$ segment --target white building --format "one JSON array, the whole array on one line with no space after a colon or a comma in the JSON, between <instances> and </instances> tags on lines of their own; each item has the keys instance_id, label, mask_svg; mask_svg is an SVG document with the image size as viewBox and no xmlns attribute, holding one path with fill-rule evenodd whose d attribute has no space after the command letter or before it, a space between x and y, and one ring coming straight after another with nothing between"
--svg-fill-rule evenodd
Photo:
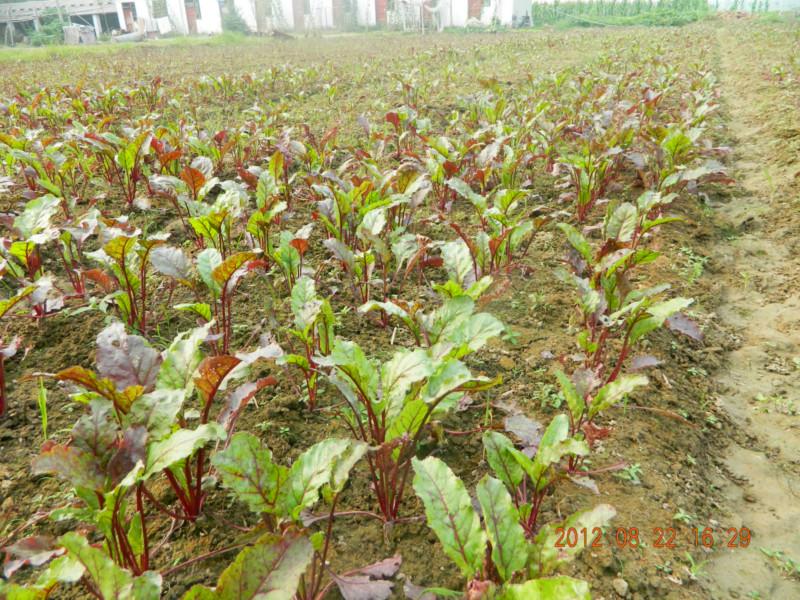
<instances>
[{"instance_id":1,"label":"white building","mask_svg":"<svg viewBox=\"0 0 800 600\"><path fill-rule=\"evenodd\" d=\"M174 31L185 35L192 34L213 34L222 32L222 23L220 7L217 0L133 0L129 1L115 0L120 29L129 33L139 32L143 33L156 32L163 34Z\"/></svg>"}]
</instances>

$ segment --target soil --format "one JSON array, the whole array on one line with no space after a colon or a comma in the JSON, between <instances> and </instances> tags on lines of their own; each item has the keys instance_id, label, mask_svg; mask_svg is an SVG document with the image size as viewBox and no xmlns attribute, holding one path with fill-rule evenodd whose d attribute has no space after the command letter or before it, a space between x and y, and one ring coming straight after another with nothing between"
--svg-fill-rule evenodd
<instances>
[{"instance_id":1,"label":"soil","mask_svg":"<svg viewBox=\"0 0 800 600\"><path fill-rule=\"evenodd\" d=\"M606 423L614 432L593 452L591 468L597 471L621 463L640 467L639 483L623 477L618 469L595 474L599 494L578 486L564 485L546 504L544 518L548 521L603 501L618 510L614 528L637 528L644 543L637 548L606 547L585 554L566 572L590 580L595 598L767 598L800 598L800 582L787 576L759 548L782 551L800 561L800 541L796 526L800 510L800 440L791 401L798 406L800 314L798 294L798 151L800 126L798 98L768 80L770 28L736 21L660 32L667 44L689 39L712 45L713 69L722 84L717 136L734 149L729 160L737 185L704 189L704 197L683 197L675 208L686 221L665 230L657 242L665 255L650 267L657 281L669 281L680 295L695 297L693 316L704 328L703 344L662 332L652 337L648 351L664 362L649 373L651 384L624 407L610 411ZM513 271L499 288L505 290L482 307L502 319L515 331L515 339L496 343L469 362L473 372L503 377L503 385L441 424L451 435L427 442L422 451L442 457L471 488L486 471L478 435L459 435L490 419L499 420L512 409L545 423L556 413L552 355L568 353L574 345L568 291L552 274L563 252L558 232L550 229L538 233L523 270ZM103 315L86 312L80 319L58 315L41 322L3 324L3 338L23 334L30 352L7 363L11 411L0 427L0 542L37 532L57 535L70 529L70 523L46 523L38 511L64 503L69 495L51 478L30 478L28 466L41 441L34 372L94 363L94 337L104 325ZM411 494L405 508L406 521L389 528L365 516L343 516L334 522L332 568L340 572L397 554L403 557L401 577L418 585L460 588L463 583L420 518L422 508ZM299 379L276 368L279 385L261 395L240 420L239 429L258 433L278 456L290 460L315 441L347 432L327 408L311 415L299 405ZM256 525L253 516L221 491L212 495L205 514L196 524L173 527L155 514L153 540L165 540L154 560L161 569L249 539L237 529ZM346 62L367 60L358 45L335 39L306 50L276 42L238 49L204 47L204 73L223 73L228 65L240 72L263 67L263 55L289 61L323 61L332 48ZM578 67L611 46L654 33L649 30L592 30L587 32L540 32L533 34L537 68ZM166 78L190 77L201 72L190 48L140 49L133 53L144 61L135 76L144 78L164 69ZM407 61L417 52L490 52L494 37L403 38L392 38L397 54ZM190 564L165 579L165 598L177 598L194 583L212 584L234 556L234 551ZM381 329L352 315L343 317L338 333L379 354L404 341L402 332ZM264 321L265 293L251 280L236 301L241 320L236 339L244 342ZM61 389L48 383L50 436L64 439L78 412ZM357 472L341 501L342 509L375 510L365 473ZM319 126L337 124L338 117L317 97L298 101L297 111L312 111ZM749 527L754 538L749 548L724 549L723 539L731 528ZM192 324L184 314L172 314L163 325L163 340ZM656 548L654 528L676 529L676 548ZM713 529L716 543L712 550L693 543L693 530ZM71 70L36 64L53 84L68 78ZM697 278L688 275L688 257L707 257L705 272ZM447 92L465 84L458 76L433 94L445 107ZM524 77L510 64L497 75L522 86ZM109 58L93 58L89 64L106 78ZM742 61L741 43L751 44L754 56ZM354 90L352 84L342 80L340 95ZM344 112L352 117L359 107L353 100ZM386 51L373 50L369 56L377 61ZM230 116L206 109L222 122ZM757 394L782 400L756 401ZM13 70L21 72L32 65L16 64ZM168 502L167 489L156 490ZM404 597L399 583L394 597ZM773 103L783 110L764 110Z\"/></svg>"},{"instance_id":2,"label":"soil","mask_svg":"<svg viewBox=\"0 0 800 600\"><path fill-rule=\"evenodd\" d=\"M728 35L720 31L717 36L720 55L719 70L727 125L734 150L734 174L739 184L731 200L713 205L719 226L738 233L724 245L716 245L714 258L726 273L718 313L722 324L737 337L737 347L726 358L725 368L715 374L721 404L745 439L734 439L720 461L720 475L713 481L720 486L731 514L728 520L732 527L746 526L755 533L751 547L727 551L717 556L709 566L712 588L719 597L800 598L800 580L787 578L775 562L766 561L764 551L780 551L790 558L800 556L800 537L796 526L800 517L800 427L796 405L800 400L800 297L799 220L796 206L800 197L800 94L752 73L765 73L776 55L755 43L754 38Z\"/></svg>"}]
</instances>

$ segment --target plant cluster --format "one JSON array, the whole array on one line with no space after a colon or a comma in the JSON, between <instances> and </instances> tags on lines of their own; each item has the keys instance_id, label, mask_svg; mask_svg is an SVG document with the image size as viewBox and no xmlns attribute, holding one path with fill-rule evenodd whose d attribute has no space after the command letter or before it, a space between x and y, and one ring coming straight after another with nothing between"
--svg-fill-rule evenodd
<instances>
[{"instance_id":1,"label":"plant cluster","mask_svg":"<svg viewBox=\"0 0 800 600\"><path fill-rule=\"evenodd\" d=\"M49 511L50 519L69 522L75 530L57 539L26 538L5 549L16 570L27 565L46 566L31 583L0 582L0 593L9 598L48 598L58 586L78 583L96 598L155 598L174 569L165 566L152 539L157 522L197 526L212 497L229 493L259 519L246 532L244 548L211 588L197 584L183 598L323 598L336 586L345 598L388 598L402 558L396 556L340 574L330 567L336 521L348 513L398 527L413 515L412 487L443 550L462 574L467 598L589 598L588 583L558 574L585 546L557 549L557 527L604 528L616 513L602 503L553 522L547 508L565 480L584 481L595 440L610 434L605 414L648 383L641 371L658 363L643 342L665 327L699 340L699 327L683 313L692 300L673 296L646 268L659 256L652 243L660 228L679 220L675 205L705 182L727 179L706 129L715 108L715 80L702 64L678 72L657 43L600 56L581 72L570 69L530 77L517 88L482 78L477 93L457 99L457 108L444 116L423 105L431 82L410 72L398 84L397 105L374 124L362 118L363 138L353 147L337 141L338 132L287 127L277 112L251 109L237 126L208 131L198 119L168 119L174 100L160 78L134 88L19 90L0 114L0 169L21 204L0 244L5 295L0 315L37 319L99 311L107 323L97 336L95 366L38 373L67 387L79 417L67 436L45 442L32 470L64 480L71 501ZM559 357L555 376L567 405L532 437L489 420L476 428L491 473L477 481L474 496L436 452L449 418L480 397L489 401L503 385L474 360L514 333L484 307L516 276L529 272L538 234L545 230L565 242L566 254L558 276L573 289L575 348ZM297 456L279 455L254 433L235 429L260 392L278 384L289 388L304 416L329 415L339 426L337 435L309 445ZM261 76L200 78L187 97L206 94L230 103L265 93L301 94L307 79L275 67ZM351 320L391 343L382 349L343 336ZM372 506L349 506L348 480L366 478ZM1 347L0 372L23 342L16 339ZM241 306L255 296L263 305L255 321Z\"/></svg>"}]
</instances>

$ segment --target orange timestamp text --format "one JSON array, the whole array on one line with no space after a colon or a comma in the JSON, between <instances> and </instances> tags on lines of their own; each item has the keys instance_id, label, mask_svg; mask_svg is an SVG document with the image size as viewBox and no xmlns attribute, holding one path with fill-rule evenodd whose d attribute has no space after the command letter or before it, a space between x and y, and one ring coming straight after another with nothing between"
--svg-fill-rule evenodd
<instances>
[{"instance_id":1,"label":"orange timestamp text","mask_svg":"<svg viewBox=\"0 0 800 600\"><path fill-rule=\"evenodd\" d=\"M556 537L555 548L587 547L592 548L615 547L621 549L649 545L655 548L673 549L682 544L686 546L710 548L718 547L737 548L745 548L749 546L752 538L752 532L746 527L737 528L733 527L718 531L708 527L703 529L692 528L688 534L679 534L674 527L654 527L650 528L628 527L611 528L605 531L601 528L560 527L555 530Z\"/></svg>"}]
</instances>

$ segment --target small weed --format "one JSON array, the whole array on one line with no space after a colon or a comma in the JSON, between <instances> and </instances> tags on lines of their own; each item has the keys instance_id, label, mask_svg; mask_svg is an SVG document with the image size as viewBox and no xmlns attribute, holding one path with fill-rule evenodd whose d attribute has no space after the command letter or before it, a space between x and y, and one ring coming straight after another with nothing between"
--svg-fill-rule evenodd
<instances>
[{"instance_id":1,"label":"small weed","mask_svg":"<svg viewBox=\"0 0 800 600\"><path fill-rule=\"evenodd\" d=\"M760 551L779 567L784 574L791 578L800 579L800 563L792 558L786 555L786 553L780 550L772 550L762 547L761 546Z\"/></svg>"},{"instance_id":2,"label":"small weed","mask_svg":"<svg viewBox=\"0 0 800 600\"><path fill-rule=\"evenodd\" d=\"M684 555L687 561L688 565L687 569L690 579L694 581L705 574L704 568L703 568L707 561L696 562L692 555L686 551Z\"/></svg>"},{"instance_id":3,"label":"small weed","mask_svg":"<svg viewBox=\"0 0 800 600\"><path fill-rule=\"evenodd\" d=\"M696 254L692 248L684 246L680 248L680 252L685 258L685 262L680 271L682 276L688 285L692 285L703 275L705 267L710 258Z\"/></svg>"},{"instance_id":4,"label":"small weed","mask_svg":"<svg viewBox=\"0 0 800 600\"><path fill-rule=\"evenodd\" d=\"M616 477L622 480L627 481L635 485L640 485L641 481L640 477L642 473L641 465L637 463L624 468L616 474Z\"/></svg>"},{"instance_id":5,"label":"small weed","mask_svg":"<svg viewBox=\"0 0 800 600\"><path fill-rule=\"evenodd\" d=\"M693 523L697 518L693 515L684 511L683 509L679 508L677 512L672 517L674 521L677 521L688 525Z\"/></svg>"},{"instance_id":6,"label":"small weed","mask_svg":"<svg viewBox=\"0 0 800 600\"><path fill-rule=\"evenodd\" d=\"M793 400L777 394L770 395L766 395L759 393L755 399L759 404L756 408L757 412L764 413L770 413L775 412L791 416L799 415L800 411Z\"/></svg>"}]
</instances>

